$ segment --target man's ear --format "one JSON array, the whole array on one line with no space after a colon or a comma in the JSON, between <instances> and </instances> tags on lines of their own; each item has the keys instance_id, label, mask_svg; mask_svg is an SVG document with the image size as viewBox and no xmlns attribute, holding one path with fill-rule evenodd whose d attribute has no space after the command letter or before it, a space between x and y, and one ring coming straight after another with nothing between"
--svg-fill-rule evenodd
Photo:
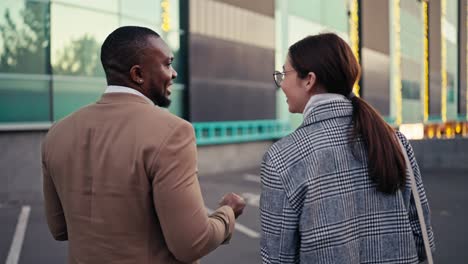
<instances>
[{"instance_id":1,"label":"man's ear","mask_svg":"<svg viewBox=\"0 0 468 264\"><path fill-rule=\"evenodd\" d=\"M134 82L139 85L141 85L145 82L144 81L142 74L141 68L139 65L135 65L131 67L130 72L130 76L133 82Z\"/></svg>"},{"instance_id":2,"label":"man's ear","mask_svg":"<svg viewBox=\"0 0 468 264\"><path fill-rule=\"evenodd\" d=\"M315 73L311 72L309 72L305 79L306 79L306 90L308 93L312 92L312 90L316 83L316 77Z\"/></svg>"}]
</instances>

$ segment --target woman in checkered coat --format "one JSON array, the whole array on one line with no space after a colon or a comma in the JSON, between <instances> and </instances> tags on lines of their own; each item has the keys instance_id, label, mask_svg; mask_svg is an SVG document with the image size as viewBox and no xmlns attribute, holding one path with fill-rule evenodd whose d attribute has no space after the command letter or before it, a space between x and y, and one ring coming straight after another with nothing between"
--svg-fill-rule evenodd
<instances>
[{"instance_id":1,"label":"woman in checkered coat","mask_svg":"<svg viewBox=\"0 0 468 264\"><path fill-rule=\"evenodd\" d=\"M263 263L319 263L323 264L350 263L418 263L425 259L424 246L404 157L397 139L401 141L405 147L414 172L428 230L431 248L435 249L428 205L419 169L412 149L407 139L388 125L370 105L351 92L360 75L360 67L347 43L335 34L327 33L304 38L291 46L282 71L274 73L275 83L285 92L290 113L303 113L304 121L294 132L272 145L265 155L262 164L262 189L260 206L261 216L261 254Z\"/></svg>"}]
</instances>

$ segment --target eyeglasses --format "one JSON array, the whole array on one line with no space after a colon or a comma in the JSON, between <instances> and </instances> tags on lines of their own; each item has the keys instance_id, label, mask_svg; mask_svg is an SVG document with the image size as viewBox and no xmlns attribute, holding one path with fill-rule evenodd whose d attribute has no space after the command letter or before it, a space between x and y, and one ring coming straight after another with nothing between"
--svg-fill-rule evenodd
<instances>
[{"instance_id":1,"label":"eyeglasses","mask_svg":"<svg viewBox=\"0 0 468 264\"><path fill-rule=\"evenodd\" d=\"M278 71L274 71L273 75L274 81L278 89L279 88L280 88L282 83L284 80L286 73L290 72L295 71L294 68L293 70L285 71L282 72Z\"/></svg>"}]
</instances>

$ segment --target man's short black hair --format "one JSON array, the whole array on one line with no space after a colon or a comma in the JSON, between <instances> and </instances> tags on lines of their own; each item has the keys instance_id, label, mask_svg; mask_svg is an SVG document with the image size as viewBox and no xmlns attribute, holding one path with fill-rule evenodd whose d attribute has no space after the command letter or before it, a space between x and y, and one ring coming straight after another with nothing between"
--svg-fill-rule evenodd
<instances>
[{"instance_id":1,"label":"man's short black hair","mask_svg":"<svg viewBox=\"0 0 468 264\"><path fill-rule=\"evenodd\" d=\"M159 39L160 35L154 31L148 28L135 26L124 26L113 31L105 40L101 48L101 61L108 80L112 79L118 75L122 76L127 74L132 66L139 64L142 52L148 44L148 37L155 37Z\"/></svg>"}]
</instances>

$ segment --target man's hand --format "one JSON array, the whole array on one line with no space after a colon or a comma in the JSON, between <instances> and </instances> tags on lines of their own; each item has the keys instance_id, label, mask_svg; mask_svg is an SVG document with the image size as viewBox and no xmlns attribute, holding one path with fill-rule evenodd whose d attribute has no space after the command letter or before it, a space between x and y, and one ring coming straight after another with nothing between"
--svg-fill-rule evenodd
<instances>
[{"instance_id":1,"label":"man's hand","mask_svg":"<svg viewBox=\"0 0 468 264\"><path fill-rule=\"evenodd\" d=\"M232 208L234 212L236 220L239 215L241 215L246 204L245 200L240 196L234 193L229 193L225 195L224 195L220 202L220 206L222 206L226 205Z\"/></svg>"}]
</instances>

